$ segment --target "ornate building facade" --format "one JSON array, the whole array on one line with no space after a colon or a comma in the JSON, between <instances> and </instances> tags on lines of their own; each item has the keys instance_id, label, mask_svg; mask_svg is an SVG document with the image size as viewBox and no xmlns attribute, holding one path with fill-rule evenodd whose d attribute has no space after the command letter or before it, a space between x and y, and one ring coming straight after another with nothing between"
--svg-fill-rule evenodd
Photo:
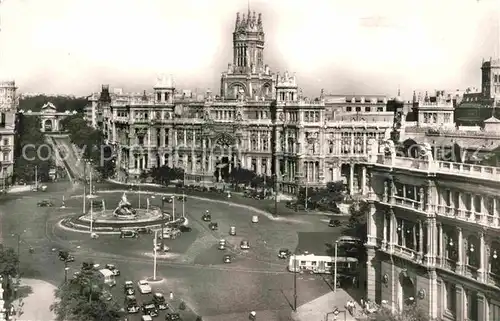
<instances>
[{"instance_id":1,"label":"ornate building facade","mask_svg":"<svg viewBox=\"0 0 500 321\"><path fill-rule=\"evenodd\" d=\"M277 176L281 190L294 194L299 186L324 186L327 182L345 179L353 193L358 190L359 163L367 160L367 141L372 138L382 141L389 136L393 119L385 107L388 98L380 96L355 98L343 102L351 107L342 109L342 117L334 117L340 103L328 104L323 96L313 101L303 96L294 75L288 73L276 74L264 62L265 37L261 15L250 12L246 15L237 14L233 38L233 61L222 74L220 94L215 96L210 90L200 96L178 91L171 76L159 77L152 93L124 94L118 91L111 92L108 86L103 86L101 93L90 96L86 117L90 124L103 130L110 144L115 146L119 170L118 179L131 181L137 179L142 172L156 166L184 167L189 181L206 183L224 180L233 168L240 166L262 175ZM369 118L361 117L357 105L363 105L363 113L371 106Z\"/></svg>"},{"instance_id":2,"label":"ornate building facade","mask_svg":"<svg viewBox=\"0 0 500 321\"><path fill-rule=\"evenodd\" d=\"M422 145L418 158L396 157L394 144L389 142L378 148L375 141L370 146L373 153L362 172L366 174L363 192L371 204L371 210L368 216L367 267L367 297L377 303L388 305L396 309L402 309L404 305L416 303L428 313L430 317L442 320L475 320L487 321L500 320L500 240L497 235L500 224L500 199L498 195L500 176L500 168L434 160L428 144Z\"/></svg>"},{"instance_id":3,"label":"ornate building facade","mask_svg":"<svg viewBox=\"0 0 500 321\"><path fill-rule=\"evenodd\" d=\"M15 131L16 115L19 104L19 98L16 94L17 88L14 81L0 81L0 150L1 154L0 163L0 184L4 186L12 183L13 170L14 166L14 147Z\"/></svg>"}]
</instances>

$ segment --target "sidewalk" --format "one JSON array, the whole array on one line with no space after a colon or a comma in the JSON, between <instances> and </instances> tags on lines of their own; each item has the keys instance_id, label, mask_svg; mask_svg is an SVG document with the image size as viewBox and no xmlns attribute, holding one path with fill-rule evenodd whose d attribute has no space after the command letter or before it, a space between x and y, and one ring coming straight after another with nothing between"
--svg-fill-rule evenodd
<instances>
[{"instance_id":1,"label":"sidewalk","mask_svg":"<svg viewBox=\"0 0 500 321\"><path fill-rule=\"evenodd\" d=\"M21 279L21 293L27 291L27 296L23 297L22 300L23 306L21 310L24 313L18 318L22 320L27 320L50 321L55 320L55 316L53 312L50 311L50 306L55 300L54 291L56 287L49 283L41 280L33 279ZM13 304L17 307L18 301ZM23 287L28 288L24 291L23 291Z\"/></svg>"},{"instance_id":2,"label":"sidewalk","mask_svg":"<svg viewBox=\"0 0 500 321\"><path fill-rule=\"evenodd\" d=\"M330 292L298 307L296 312L292 312L292 319L295 321L325 320L325 316L336 308L340 311L345 311L345 321L356 321L357 319L349 314L344 307L347 301L353 299L347 292L338 288L336 293ZM340 312L337 317L338 321L344 320L344 312ZM328 321L334 320L334 315L328 315ZM356 302L356 310L360 309L359 305Z\"/></svg>"}]
</instances>

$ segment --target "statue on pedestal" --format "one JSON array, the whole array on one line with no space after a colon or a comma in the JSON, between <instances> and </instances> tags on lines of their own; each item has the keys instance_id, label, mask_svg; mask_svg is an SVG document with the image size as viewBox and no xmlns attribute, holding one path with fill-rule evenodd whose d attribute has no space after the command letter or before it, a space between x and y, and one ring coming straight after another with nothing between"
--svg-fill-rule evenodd
<instances>
[{"instance_id":1,"label":"statue on pedestal","mask_svg":"<svg viewBox=\"0 0 500 321\"><path fill-rule=\"evenodd\" d=\"M136 212L136 210L132 208L131 204L128 200L126 194L127 193L123 193L122 197L118 205L118 206L114 211L114 215L121 216L135 216Z\"/></svg>"}]
</instances>

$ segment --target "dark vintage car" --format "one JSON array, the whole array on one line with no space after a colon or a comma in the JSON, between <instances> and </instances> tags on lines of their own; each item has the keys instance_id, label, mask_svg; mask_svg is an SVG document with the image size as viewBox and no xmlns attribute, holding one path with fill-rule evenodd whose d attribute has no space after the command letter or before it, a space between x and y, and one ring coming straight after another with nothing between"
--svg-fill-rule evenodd
<instances>
[{"instance_id":1,"label":"dark vintage car","mask_svg":"<svg viewBox=\"0 0 500 321\"><path fill-rule=\"evenodd\" d=\"M141 309L143 314L146 315L151 315L149 316L154 317L158 316L158 310L154 304L152 303L144 303Z\"/></svg>"},{"instance_id":2,"label":"dark vintage car","mask_svg":"<svg viewBox=\"0 0 500 321\"><path fill-rule=\"evenodd\" d=\"M120 276L121 273L119 269L113 264L106 264L105 267L106 269L110 270L113 274L115 276Z\"/></svg>"},{"instance_id":3,"label":"dark vintage car","mask_svg":"<svg viewBox=\"0 0 500 321\"><path fill-rule=\"evenodd\" d=\"M126 281L124 284L124 293L128 296L134 295L135 293L134 285L132 281Z\"/></svg>"},{"instance_id":4,"label":"dark vintage car","mask_svg":"<svg viewBox=\"0 0 500 321\"><path fill-rule=\"evenodd\" d=\"M182 320L179 313L167 313L165 317L165 321L182 321Z\"/></svg>"},{"instance_id":5,"label":"dark vintage car","mask_svg":"<svg viewBox=\"0 0 500 321\"><path fill-rule=\"evenodd\" d=\"M340 220L336 219L330 219L329 222L329 227L337 227L341 226L341 224Z\"/></svg>"},{"instance_id":6,"label":"dark vintage car","mask_svg":"<svg viewBox=\"0 0 500 321\"><path fill-rule=\"evenodd\" d=\"M223 260L224 263L231 263L232 261L232 259L230 255L224 255Z\"/></svg>"},{"instance_id":7,"label":"dark vintage car","mask_svg":"<svg viewBox=\"0 0 500 321\"><path fill-rule=\"evenodd\" d=\"M125 298L124 302L124 306L128 313L135 313L139 312L140 309L135 296L133 295L127 295Z\"/></svg>"},{"instance_id":8,"label":"dark vintage car","mask_svg":"<svg viewBox=\"0 0 500 321\"><path fill-rule=\"evenodd\" d=\"M206 222L210 222L211 220L211 215L209 214L205 214L202 216L202 220Z\"/></svg>"},{"instance_id":9,"label":"dark vintage car","mask_svg":"<svg viewBox=\"0 0 500 321\"><path fill-rule=\"evenodd\" d=\"M165 196L162 198L162 202L165 203L172 203L173 201L172 197L169 197Z\"/></svg>"},{"instance_id":10,"label":"dark vintage car","mask_svg":"<svg viewBox=\"0 0 500 321\"><path fill-rule=\"evenodd\" d=\"M74 262L75 260L74 256L70 255L68 251L59 251L58 256L61 261L68 262Z\"/></svg>"},{"instance_id":11,"label":"dark vintage car","mask_svg":"<svg viewBox=\"0 0 500 321\"><path fill-rule=\"evenodd\" d=\"M278 258L282 259L286 259L291 255L291 251L288 249L283 248L278 251Z\"/></svg>"},{"instance_id":12,"label":"dark vintage car","mask_svg":"<svg viewBox=\"0 0 500 321\"><path fill-rule=\"evenodd\" d=\"M152 234L153 232L154 231L150 228L146 227L140 227L135 229L138 234Z\"/></svg>"},{"instance_id":13,"label":"dark vintage car","mask_svg":"<svg viewBox=\"0 0 500 321\"><path fill-rule=\"evenodd\" d=\"M218 230L218 223L214 222L212 222L209 224L209 228L214 231L217 230Z\"/></svg>"},{"instance_id":14,"label":"dark vintage car","mask_svg":"<svg viewBox=\"0 0 500 321\"><path fill-rule=\"evenodd\" d=\"M179 195L177 198L177 200L186 202L187 200L187 196L185 195Z\"/></svg>"},{"instance_id":15,"label":"dark vintage car","mask_svg":"<svg viewBox=\"0 0 500 321\"><path fill-rule=\"evenodd\" d=\"M180 225L179 228L180 231L183 232L191 232L192 230L192 228L188 226Z\"/></svg>"},{"instance_id":16,"label":"dark vintage car","mask_svg":"<svg viewBox=\"0 0 500 321\"><path fill-rule=\"evenodd\" d=\"M122 230L120 234L120 238L138 238L139 236L138 232L134 230Z\"/></svg>"},{"instance_id":17,"label":"dark vintage car","mask_svg":"<svg viewBox=\"0 0 500 321\"><path fill-rule=\"evenodd\" d=\"M160 310L164 310L168 309L168 308L164 295L161 293L154 293L153 297L152 302L156 307L156 308Z\"/></svg>"},{"instance_id":18,"label":"dark vintage car","mask_svg":"<svg viewBox=\"0 0 500 321\"><path fill-rule=\"evenodd\" d=\"M54 206L53 202L52 202L49 200L43 200L39 202L38 201L37 206L42 207L52 207Z\"/></svg>"}]
</instances>

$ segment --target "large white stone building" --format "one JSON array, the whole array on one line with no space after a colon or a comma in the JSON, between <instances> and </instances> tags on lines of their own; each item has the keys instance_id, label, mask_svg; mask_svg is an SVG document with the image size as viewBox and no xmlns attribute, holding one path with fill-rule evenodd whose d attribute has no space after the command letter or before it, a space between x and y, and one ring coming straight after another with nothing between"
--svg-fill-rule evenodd
<instances>
[{"instance_id":1,"label":"large white stone building","mask_svg":"<svg viewBox=\"0 0 500 321\"><path fill-rule=\"evenodd\" d=\"M387 107L388 98L384 96L348 95L328 95L323 93L319 99L311 100L303 96L295 76L287 72L275 75L264 61L264 37L262 17L249 12L246 16L237 14L233 37L233 61L222 74L220 93L216 94L209 91L200 96L177 90L171 76L160 76L151 93L127 94L104 85L101 92L90 96L86 117L90 124L103 130L111 144L116 146L119 171L118 178L124 180L134 180L145 170L166 164L172 167L183 167L186 171L188 180L210 182L225 179L233 167L240 166L268 176L277 174L281 190L294 194L299 186L323 186L328 182L345 178L353 192L358 189L358 163L366 160L367 141L372 138L382 141L388 137L391 130L394 112Z\"/></svg>"},{"instance_id":2,"label":"large white stone building","mask_svg":"<svg viewBox=\"0 0 500 321\"><path fill-rule=\"evenodd\" d=\"M16 94L17 88L14 81L0 81L0 162L0 181L1 187L12 183L13 170L14 166L14 146L15 132L16 114L19 104L19 100Z\"/></svg>"}]
</instances>

